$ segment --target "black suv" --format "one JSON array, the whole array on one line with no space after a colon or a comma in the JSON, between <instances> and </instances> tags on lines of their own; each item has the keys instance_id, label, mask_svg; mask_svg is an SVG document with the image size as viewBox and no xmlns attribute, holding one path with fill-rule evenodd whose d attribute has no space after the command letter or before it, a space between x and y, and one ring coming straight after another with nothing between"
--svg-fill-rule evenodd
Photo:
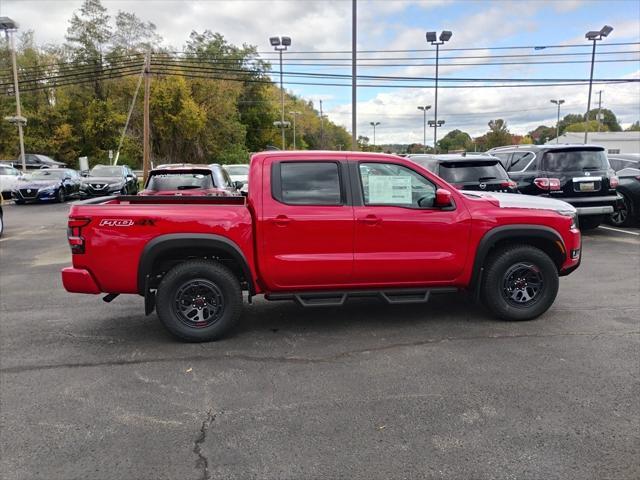
<instances>
[{"instance_id":1,"label":"black suv","mask_svg":"<svg viewBox=\"0 0 640 480\"><path fill-rule=\"evenodd\" d=\"M472 190L517 193L517 185L508 175L498 158L487 155L472 155L468 156L457 154L435 155L418 155L407 155L410 160L424 167L459 189L464 190Z\"/></svg>"},{"instance_id":2,"label":"black suv","mask_svg":"<svg viewBox=\"0 0 640 480\"><path fill-rule=\"evenodd\" d=\"M138 191L138 181L134 172L127 166L96 165L91 170L83 179L80 189L80 193L83 198L117 194L128 195L136 195Z\"/></svg>"},{"instance_id":3,"label":"black suv","mask_svg":"<svg viewBox=\"0 0 640 480\"><path fill-rule=\"evenodd\" d=\"M518 190L524 194L544 196L565 201L573 205L578 211L580 228L584 230L596 228L606 217L612 213L619 199L615 189L618 185L618 179L609 164L605 150L602 146L558 144L556 145L523 145L500 147L489 150L489 154L499 158L511 178L517 182Z\"/></svg>"}]
</instances>

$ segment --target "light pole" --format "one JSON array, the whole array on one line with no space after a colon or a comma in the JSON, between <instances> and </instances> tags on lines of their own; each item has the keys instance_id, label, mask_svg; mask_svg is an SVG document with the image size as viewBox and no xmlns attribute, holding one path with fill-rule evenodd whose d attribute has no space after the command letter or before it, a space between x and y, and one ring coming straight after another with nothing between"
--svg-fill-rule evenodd
<instances>
[{"instance_id":1,"label":"light pole","mask_svg":"<svg viewBox=\"0 0 640 480\"><path fill-rule=\"evenodd\" d=\"M593 42L591 65L589 87L587 110L585 117L585 127L584 144L586 144L588 140L588 128L589 114L591 102L592 88L594 67L596 46L596 42L608 36L613 31L613 27L606 25L599 31L590 31L585 34L585 38Z\"/></svg>"},{"instance_id":2,"label":"light pole","mask_svg":"<svg viewBox=\"0 0 640 480\"><path fill-rule=\"evenodd\" d=\"M16 53L14 33L18 28L18 24L8 17L0 17L0 30L4 30L8 40L10 41L10 47L12 54L12 64L14 85L14 89L16 104L16 117L7 117L4 119L12 123L16 124L18 128L19 138L20 156L23 172L26 172L26 161L24 147L23 127L27 122L26 118L21 115L21 104L19 92L19 86L17 70Z\"/></svg>"},{"instance_id":3,"label":"light pole","mask_svg":"<svg viewBox=\"0 0 640 480\"><path fill-rule=\"evenodd\" d=\"M435 93L434 112L434 153L437 153L437 129L436 122L438 122L437 116L438 108L438 87L439 65L439 46L450 40L452 33L451 31L442 31L439 37L439 42L438 40L436 32L426 32L426 40L437 47L436 48Z\"/></svg>"},{"instance_id":4,"label":"light pole","mask_svg":"<svg viewBox=\"0 0 640 480\"><path fill-rule=\"evenodd\" d=\"M298 111L291 111L288 113L292 116L293 120L293 149L296 150L296 117L302 113Z\"/></svg>"},{"instance_id":5,"label":"light pole","mask_svg":"<svg viewBox=\"0 0 640 480\"><path fill-rule=\"evenodd\" d=\"M419 106L417 107L418 109L423 111L423 153L426 153L426 113L431 107L430 105L427 105L423 106Z\"/></svg>"},{"instance_id":6,"label":"light pole","mask_svg":"<svg viewBox=\"0 0 640 480\"><path fill-rule=\"evenodd\" d=\"M439 120L437 121L433 120L429 120L428 123L430 127L434 128L434 132L438 129L437 128L441 127L445 124L445 120ZM437 153L437 148L435 142L434 144L434 154ZM435 132L434 135L434 142L436 137L436 136Z\"/></svg>"},{"instance_id":7,"label":"light pole","mask_svg":"<svg viewBox=\"0 0 640 480\"><path fill-rule=\"evenodd\" d=\"M285 135L285 120L284 99L283 76L283 61L282 52L287 50L287 49L291 44L291 38L286 36L280 37L270 37L270 43L279 54L280 72L281 101L281 122L280 126L282 134L282 149L286 150Z\"/></svg>"},{"instance_id":8,"label":"light pole","mask_svg":"<svg viewBox=\"0 0 640 480\"><path fill-rule=\"evenodd\" d=\"M556 143L559 143L559 131L560 111L560 107L564 102L565 104L565 100L562 99L554 100L553 99L549 101L554 104L557 104L557 115L556 136Z\"/></svg>"},{"instance_id":9,"label":"light pole","mask_svg":"<svg viewBox=\"0 0 640 480\"><path fill-rule=\"evenodd\" d=\"M380 125L380 122L370 122L370 125L373 126L373 145L375 150L376 142L376 136L375 138L376 132L376 126Z\"/></svg>"}]
</instances>

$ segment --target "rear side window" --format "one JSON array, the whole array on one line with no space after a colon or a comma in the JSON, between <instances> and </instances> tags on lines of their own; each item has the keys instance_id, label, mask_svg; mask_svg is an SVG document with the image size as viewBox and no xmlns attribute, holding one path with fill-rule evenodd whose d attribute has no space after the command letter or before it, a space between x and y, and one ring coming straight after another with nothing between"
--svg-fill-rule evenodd
<instances>
[{"instance_id":1,"label":"rear side window","mask_svg":"<svg viewBox=\"0 0 640 480\"><path fill-rule=\"evenodd\" d=\"M508 180L508 176L502 165L497 161L492 162L485 162L481 163L475 162L444 162L440 165L440 169L439 173L441 178L451 183L480 182L494 180Z\"/></svg>"},{"instance_id":2,"label":"rear side window","mask_svg":"<svg viewBox=\"0 0 640 480\"><path fill-rule=\"evenodd\" d=\"M553 172L579 171L586 170L608 170L609 167L607 158L604 150L565 150L556 151L552 150L547 152L544 157L544 171Z\"/></svg>"},{"instance_id":3,"label":"rear side window","mask_svg":"<svg viewBox=\"0 0 640 480\"><path fill-rule=\"evenodd\" d=\"M515 152L512 158L511 163L508 168L509 172L516 172L523 171L526 169L531 170L536 168L535 162L532 163L532 160L534 160L535 154L531 152Z\"/></svg>"},{"instance_id":4,"label":"rear side window","mask_svg":"<svg viewBox=\"0 0 640 480\"><path fill-rule=\"evenodd\" d=\"M339 167L338 163L330 162L285 162L274 165L274 171L273 194L276 199L288 204L303 205L339 205L343 204Z\"/></svg>"},{"instance_id":5,"label":"rear side window","mask_svg":"<svg viewBox=\"0 0 640 480\"><path fill-rule=\"evenodd\" d=\"M512 154L513 153L507 152L509 153L493 153L489 152L492 156L497 157L505 168L506 168L507 165Z\"/></svg>"}]
</instances>

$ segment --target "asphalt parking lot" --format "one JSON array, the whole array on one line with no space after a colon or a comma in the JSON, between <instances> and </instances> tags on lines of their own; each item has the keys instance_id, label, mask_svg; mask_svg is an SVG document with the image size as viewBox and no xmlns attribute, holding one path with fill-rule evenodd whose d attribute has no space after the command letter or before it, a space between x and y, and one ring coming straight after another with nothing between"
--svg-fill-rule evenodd
<instances>
[{"instance_id":1,"label":"asphalt parking lot","mask_svg":"<svg viewBox=\"0 0 640 480\"><path fill-rule=\"evenodd\" d=\"M516 323L497 322L461 295L437 297L426 305L386 306L374 300L352 301L342 308L305 310L292 303L270 303L259 299L247 306L240 326L228 340L207 344L179 344L163 328L155 316L144 317L142 298L124 296L107 305L99 297L67 294L62 287L58 270L71 262L65 234L67 205L5 206L5 236L0 241L0 340L1 476L8 479L126 479L305 478L564 479L636 479L640 477L640 241L640 229L627 229L630 234L601 228L584 236L584 258L580 270L561 280L559 297L549 312L536 321Z\"/></svg>"}]
</instances>

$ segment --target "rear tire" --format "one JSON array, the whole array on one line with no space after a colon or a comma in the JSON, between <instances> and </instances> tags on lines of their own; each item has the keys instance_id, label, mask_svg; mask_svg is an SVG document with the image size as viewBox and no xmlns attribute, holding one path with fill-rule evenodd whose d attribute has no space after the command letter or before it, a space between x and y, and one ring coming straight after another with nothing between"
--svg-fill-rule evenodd
<instances>
[{"instance_id":1,"label":"rear tire","mask_svg":"<svg viewBox=\"0 0 640 480\"><path fill-rule=\"evenodd\" d=\"M559 285L558 271L552 259L544 252L538 248L526 245L515 245L493 253L485 263L485 270L481 290L481 298L485 306L496 316L505 320L518 321L534 319L548 310L555 300Z\"/></svg>"},{"instance_id":2,"label":"rear tire","mask_svg":"<svg viewBox=\"0 0 640 480\"><path fill-rule=\"evenodd\" d=\"M174 335L189 342L202 342L220 339L235 325L242 311L242 292L239 281L229 269L217 262L202 260L188 260L174 267L163 278L158 288L156 296L156 304L158 316L167 329Z\"/></svg>"},{"instance_id":3,"label":"rear tire","mask_svg":"<svg viewBox=\"0 0 640 480\"><path fill-rule=\"evenodd\" d=\"M591 230L597 228L601 224L604 219L604 215L592 215L588 216L579 218L579 226L580 230L584 231Z\"/></svg>"}]
</instances>

